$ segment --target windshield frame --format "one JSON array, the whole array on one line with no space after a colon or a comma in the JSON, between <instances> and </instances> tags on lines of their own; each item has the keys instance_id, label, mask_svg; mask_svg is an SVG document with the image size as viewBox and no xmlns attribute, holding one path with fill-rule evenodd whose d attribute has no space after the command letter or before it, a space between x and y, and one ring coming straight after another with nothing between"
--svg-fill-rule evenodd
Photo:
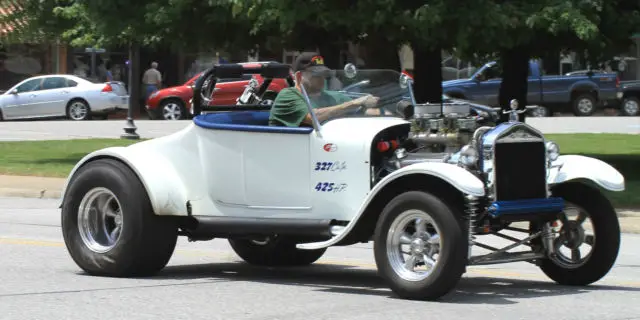
<instances>
[{"instance_id":1,"label":"windshield frame","mask_svg":"<svg viewBox=\"0 0 640 320\"><path fill-rule=\"evenodd\" d=\"M413 93L412 82L410 76L392 69L358 69L349 70L347 65L343 70L335 69L331 69L326 72L324 92L331 92L346 96L353 100L360 96L371 94L376 97L375 88L381 89L396 94L381 94L378 97L396 102L387 102L372 108L380 110L382 114L355 114L355 111L346 111L345 113L320 121L316 111L325 107L331 107L331 105L314 108L308 91L305 85L298 85L302 96L312 120L313 128L319 133L324 125L333 120L349 118L394 118L406 120L396 110L396 104L400 101L407 101L415 105L415 98ZM329 88L328 82L337 80L341 87L335 89ZM374 82L373 89L367 91L366 87L371 85L372 80ZM383 80L375 82L376 76ZM360 92L350 91L359 88Z\"/></svg>"}]
</instances>

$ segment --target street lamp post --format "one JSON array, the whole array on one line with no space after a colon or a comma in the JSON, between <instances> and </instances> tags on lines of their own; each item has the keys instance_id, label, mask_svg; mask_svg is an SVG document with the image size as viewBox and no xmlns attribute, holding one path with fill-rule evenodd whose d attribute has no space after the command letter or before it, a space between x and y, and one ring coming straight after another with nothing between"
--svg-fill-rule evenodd
<instances>
[{"instance_id":1,"label":"street lamp post","mask_svg":"<svg viewBox=\"0 0 640 320\"><path fill-rule=\"evenodd\" d=\"M124 129L125 133L121 135L121 139L140 139L140 136L136 132L137 128L135 125L133 118L133 109L137 106L139 90L139 81L137 81L139 70L139 51L137 45L132 43L129 49L129 69L128 73L129 83L129 103L126 122Z\"/></svg>"}]
</instances>

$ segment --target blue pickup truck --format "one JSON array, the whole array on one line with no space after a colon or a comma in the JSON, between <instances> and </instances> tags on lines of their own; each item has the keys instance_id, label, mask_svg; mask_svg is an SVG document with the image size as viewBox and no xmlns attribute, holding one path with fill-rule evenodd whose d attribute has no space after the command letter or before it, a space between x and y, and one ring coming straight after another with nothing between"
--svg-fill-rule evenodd
<instances>
[{"instance_id":1,"label":"blue pickup truck","mask_svg":"<svg viewBox=\"0 0 640 320\"><path fill-rule=\"evenodd\" d=\"M616 73L598 73L568 76L556 75L547 76L543 74L540 62L532 59L529 64L528 92L527 101L528 105L536 105L541 107L531 110L533 116L551 116L553 112L570 111L577 116L590 116L600 107L611 105L619 105L622 97L619 78ZM498 62L492 61L479 68L471 78L446 81L443 82L443 92L450 97L469 100L479 103L497 107L501 80L501 67Z\"/></svg>"}]
</instances>

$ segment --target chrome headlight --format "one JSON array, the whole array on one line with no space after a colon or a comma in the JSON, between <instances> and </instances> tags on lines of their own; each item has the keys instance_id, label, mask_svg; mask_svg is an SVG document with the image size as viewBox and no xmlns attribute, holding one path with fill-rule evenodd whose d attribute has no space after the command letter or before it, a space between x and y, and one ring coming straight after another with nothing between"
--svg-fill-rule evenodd
<instances>
[{"instance_id":1,"label":"chrome headlight","mask_svg":"<svg viewBox=\"0 0 640 320\"><path fill-rule=\"evenodd\" d=\"M479 157L479 155L478 150L474 147L470 145L465 145L465 146L461 148L459 156L458 163L463 165L466 167L471 167L476 165L478 161Z\"/></svg>"},{"instance_id":2,"label":"chrome headlight","mask_svg":"<svg viewBox=\"0 0 640 320\"><path fill-rule=\"evenodd\" d=\"M555 161L559 156L560 152L559 147L555 142L549 141L545 143L548 158L552 161Z\"/></svg>"}]
</instances>

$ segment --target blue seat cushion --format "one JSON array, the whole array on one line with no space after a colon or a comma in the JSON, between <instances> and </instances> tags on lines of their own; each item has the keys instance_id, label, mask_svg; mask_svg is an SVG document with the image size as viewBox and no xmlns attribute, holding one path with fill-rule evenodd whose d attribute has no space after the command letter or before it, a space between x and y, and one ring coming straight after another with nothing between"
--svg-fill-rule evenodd
<instances>
[{"instance_id":1,"label":"blue seat cushion","mask_svg":"<svg viewBox=\"0 0 640 320\"><path fill-rule=\"evenodd\" d=\"M310 127L293 127L269 126L269 111L238 111L234 112L225 112L201 114L197 116L193 119L195 125L202 128L218 130L244 131L253 132L281 133L302 134L308 134L314 130Z\"/></svg>"}]
</instances>

